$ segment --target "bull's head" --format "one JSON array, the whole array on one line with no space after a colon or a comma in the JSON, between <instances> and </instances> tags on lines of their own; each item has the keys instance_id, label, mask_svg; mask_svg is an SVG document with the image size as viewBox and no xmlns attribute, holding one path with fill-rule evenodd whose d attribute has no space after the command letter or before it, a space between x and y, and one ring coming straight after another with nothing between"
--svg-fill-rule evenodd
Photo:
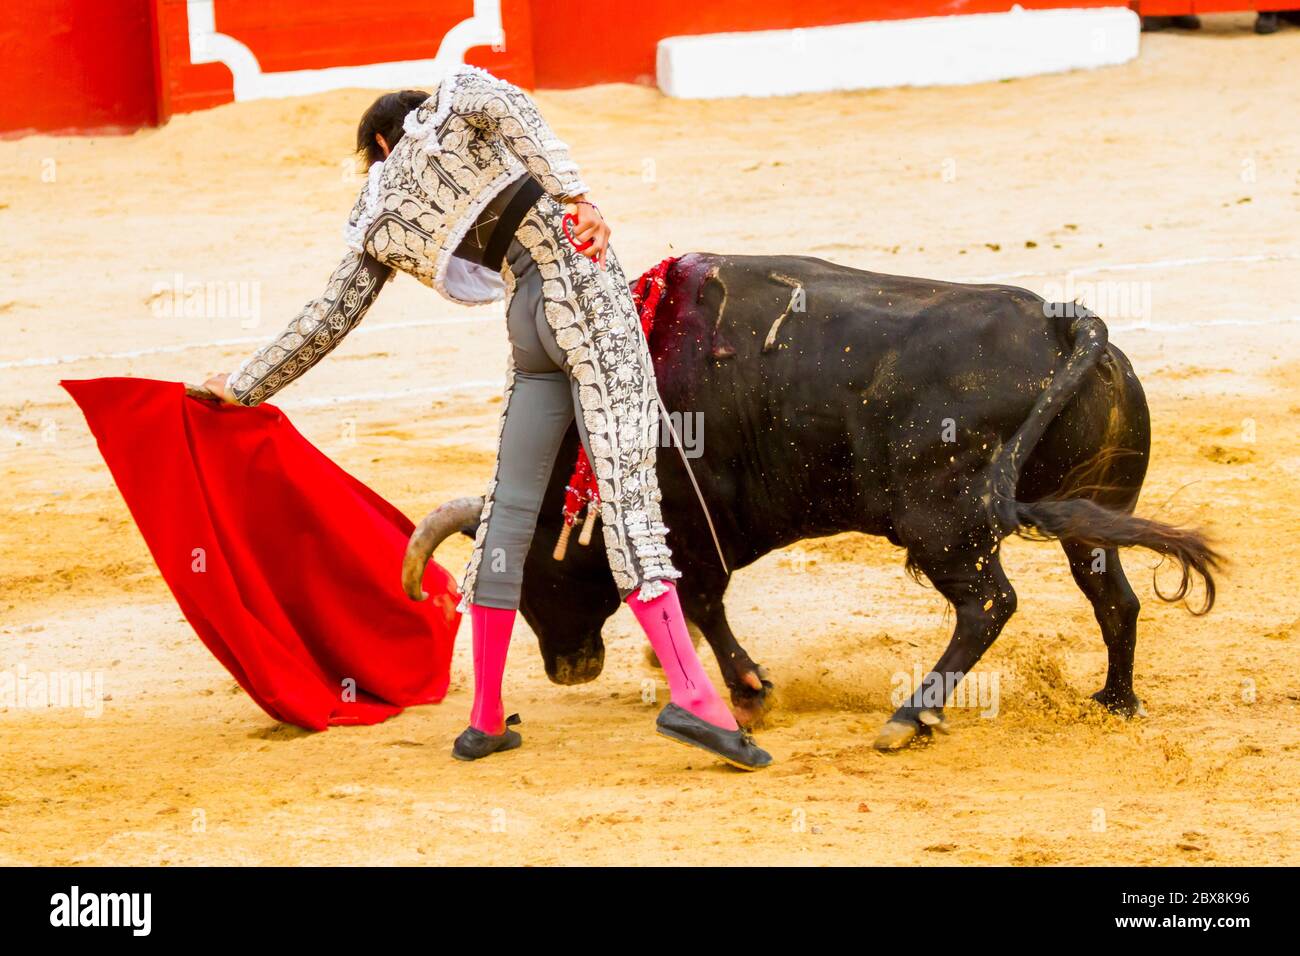
<instances>
[{"instance_id":1,"label":"bull's head","mask_svg":"<svg viewBox=\"0 0 1300 956\"><path fill-rule=\"evenodd\" d=\"M548 493L526 563L520 610L537 636L548 678L558 684L576 684L591 681L601 673L604 661L603 623L618 609L619 596L608 567L600 534L588 545L571 544L562 562L551 555L561 524L559 498ZM410 538L403 565L403 588L413 600L423 600L422 580L426 566L438 544L457 531L473 538L482 512L483 498L477 497L451 500L426 516Z\"/></svg>"}]
</instances>

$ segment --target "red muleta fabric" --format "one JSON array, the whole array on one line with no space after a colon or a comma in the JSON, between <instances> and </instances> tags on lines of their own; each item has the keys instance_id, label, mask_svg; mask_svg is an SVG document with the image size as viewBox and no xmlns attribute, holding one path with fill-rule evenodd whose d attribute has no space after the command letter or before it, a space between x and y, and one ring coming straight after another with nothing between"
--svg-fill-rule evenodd
<instances>
[{"instance_id":1,"label":"red muleta fabric","mask_svg":"<svg viewBox=\"0 0 1300 956\"><path fill-rule=\"evenodd\" d=\"M431 561L423 584L430 597L423 603L410 602L401 590L401 563L413 524L399 511L312 446L274 405L247 408L213 404L186 396L183 384L128 377L61 382L80 406L112 474L166 582L198 636L247 693L273 718L315 731L334 725L379 723L409 706L440 701L448 690L450 658L459 621L455 583L444 569Z\"/></svg>"}]
</instances>

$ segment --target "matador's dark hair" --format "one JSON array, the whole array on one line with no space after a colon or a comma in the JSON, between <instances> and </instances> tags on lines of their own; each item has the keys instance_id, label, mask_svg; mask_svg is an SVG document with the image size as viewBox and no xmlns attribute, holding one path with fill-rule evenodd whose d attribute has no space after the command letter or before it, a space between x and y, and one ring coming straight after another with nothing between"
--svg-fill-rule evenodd
<instances>
[{"instance_id":1,"label":"matador's dark hair","mask_svg":"<svg viewBox=\"0 0 1300 956\"><path fill-rule=\"evenodd\" d=\"M430 97L429 93L417 90L403 90L382 95L363 114L357 129L356 150L365 158L368 165L384 160L383 153L375 139L376 134L381 135L391 151L403 136L403 123L406 115Z\"/></svg>"}]
</instances>

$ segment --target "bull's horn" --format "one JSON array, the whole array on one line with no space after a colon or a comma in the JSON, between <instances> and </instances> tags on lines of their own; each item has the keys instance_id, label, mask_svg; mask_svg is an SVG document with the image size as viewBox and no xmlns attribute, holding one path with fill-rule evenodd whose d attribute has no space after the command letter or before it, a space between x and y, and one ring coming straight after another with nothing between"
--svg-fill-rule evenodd
<instances>
[{"instance_id":1,"label":"bull's horn","mask_svg":"<svg viewBox=\"0 0 1300 956\"><path fill-rule=\"evenodd\" d=\"M461 531L468 533L477 525L484 505L483 497L462 497L443 504L425 517L411 535L404 556L402 571L403 588L408 597L416 601L425 600L428 595L422 588L422 581L427 564L438 545L452 534Z\"/></svg>"}]
</instances>

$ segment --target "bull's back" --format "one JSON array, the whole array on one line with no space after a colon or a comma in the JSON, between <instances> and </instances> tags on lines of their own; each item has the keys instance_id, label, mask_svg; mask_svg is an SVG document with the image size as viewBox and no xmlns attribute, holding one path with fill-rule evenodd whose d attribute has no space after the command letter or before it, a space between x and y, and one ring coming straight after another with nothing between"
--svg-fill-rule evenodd
<instances>
[{"instance_id":1,"label":"bull's back","mask_svg":"<svg viewBox=\"0 0 1300 956\"><path fill-rule=\"evenodd\" d=\"M770 547L813 534L853 529L886 534L902 455L921 452L920 442L942 442L945 421L962 428L974 420L1004 439L1015 431L1068 346L1059 321L1048 315L1039 296L1015 287L970 285L863 271L813 258L691 254L679 260L669 274L668 293L658 315L652 340L660 386L670 409L705 410L704 469L739 511L756 511L748 527L777 525Z\"/></svg>"},{"instance_id":2,"label":"bull's back","mask_svg":"<svg viewBox=\"0 0 1300 956\"><path fill-rule=\"evenodd\" d=\"M947 391L957 400L989 389L1025 396L1030 402L1070 347L1065 322L1050 314L1041 298L1023 288L995 285L972 285L869 272L809 257L725 256L694 254L683 257L670 275L672 314L655 329L656 354L686 350L689 370L686 390L707 380L713 388L730 390L756 408L806 407L819 404L855 410L861 405L899 415L925 392ZM670 380L687 369L668 370Z\"/></svg>"}]
</instances>

